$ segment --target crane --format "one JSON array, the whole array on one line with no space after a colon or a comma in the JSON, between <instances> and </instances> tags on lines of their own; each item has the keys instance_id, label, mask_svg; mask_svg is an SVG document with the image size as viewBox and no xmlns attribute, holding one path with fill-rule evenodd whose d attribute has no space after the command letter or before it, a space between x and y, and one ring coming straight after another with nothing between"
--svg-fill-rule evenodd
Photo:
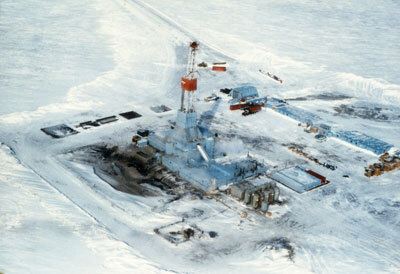
<instances>
[{"instance_id":1,"label":"crane","mask_svg":"<svg viewBox=\"0 0 400 274\"><path fill-rule=\"evenodd\" d=\"M194 93L197 89L197 82L196 73L197 73L195 60L197 51L199 46L199 42L195 41L190 43L189 49L189 53L187 69L185 76L181 78L181 86L182 90L181 97L181 106L180 110L185 113L189 113L194 112Z\"/></svg>"}]
</instances>

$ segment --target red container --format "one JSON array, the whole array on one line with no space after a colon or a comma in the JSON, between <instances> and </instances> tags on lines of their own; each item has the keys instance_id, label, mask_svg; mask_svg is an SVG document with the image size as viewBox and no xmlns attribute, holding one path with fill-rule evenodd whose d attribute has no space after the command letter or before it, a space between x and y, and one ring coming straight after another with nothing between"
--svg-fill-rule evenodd
<instances>
[{"instance_id":1,"label":"red container","mask_svg":"<svg viewBox=\"0 0 400 274\"><path fill-rule=\"evenodd\" d=\"M197 90L197 80L196 78L192 79L187 79L189 78L182 77L181 80L181 88L184 90L189 91L193 91Z\"/></svg>"},{"instance_id":2,"label":"red container","mask_svg":"<svg viewBox=\"0 0 400 274\"><path fill-rule=\"evenodd\" d=\"M264 103L263 103L259 105L254 105L246 103L237 103L239 104L230 105L230 110L235 110L242 109L248 107L250 111L257 111L261 110L262 107L264 107Z\"/></svg>"},{"instance_id":3,"label":"red container","mask_svg":"<svg viewBox=\"0 0 400 274\"><path fill-rule=\"evenodd\" d=\"M261 110L262 109L262 105L257 105L253 106L249 106L248 108L250 112L256 112Z\"/></svg>"},{"instance_id":4,"label":"red container","mask_svg":"<svg viewBox=\"0 0 400 274\"><path fill-rule=\"evenodd\" d=\"M214 71L226 71L226 66L213 66L212 69Z\"/></svg>"},{"instance_id":5,"label":"red container","mask_svg":"<svg viewBox=\"0 0 400 274\"><path fill-rule=\"evenodd\" d=\"M247 104L236 104L234 105L230 105L230 110L236 110L244 108L246 105Z\"/></svg>"}]
</instances>

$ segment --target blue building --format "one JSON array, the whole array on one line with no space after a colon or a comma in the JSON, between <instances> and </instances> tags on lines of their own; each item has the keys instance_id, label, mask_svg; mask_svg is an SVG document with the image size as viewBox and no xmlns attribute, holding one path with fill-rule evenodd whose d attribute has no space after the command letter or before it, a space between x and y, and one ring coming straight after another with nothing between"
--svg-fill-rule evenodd
<instances>
[{"instance_id":1,"label":"blue building","mask_svg":"<svg viewBox=\"0 0 400 274\"><path fill-rule=\"evenodd\" d=\"M275 111L291 118L297 121L311 125L315 124L316 122L320 120L320 117L314 114L299 108L289 105L285 105L275 109Z\"/></svg>"},{"instance_id":2,"label":"blue building","mask_svg":"<svg viewBox=\"0 0 400 274\"><path fill-rule=\"evenodd\" d=\"M257 89L253 86L243 86L241 87L233 88L229 94L232 98L230 102L231 103L235 103L239 102L243 99L247 99L256 98L259 96Z\"/></svg>"},{"instance_id":3,"label":"blue building","mask_svg":"<svg viewBox=\"0 0 400 274\"><path fill-rule=\"evenodd\" d=\"M274 97L270 97L266 103L265 107L272 109L272 108L277 109L275 108L281 107L287 105L287 103L286 101L279 98Z\"/></svg>"},{"instance_id":4,"label":"blue building","mask_svg":"<svg viewBox=\"0 0 400 274\"><path fill-rule=\"evenodd\" d=\"M325 140L324 136L333 137L337 138L344 141L361 148L369 150L378 155L382 154L389 151L393 146L385 142L367 135L363 133L356 131L333 131L331 126L323 123L319 123L320 119L321 120L319 116L299 108L289 105L285 101L278 98L271 97L268 101L266 105L267 107L275 109L275 111L291 118L297 121L311 125L319 130L321 134L314 136L319 140Z\"/></svg>"},{"instance_id":5,"label":"blue building","mask_svg":"<svg viewBox=\"0 0 400 274\"><path fill-rule=\"evenodd\" d=\"M369 150L378 155L382 154L390 150L393 146L385 142L357 131L338 131L330 133L330 137L334 137L347 142L358 147Z\"/></svg>"}]
</instances>

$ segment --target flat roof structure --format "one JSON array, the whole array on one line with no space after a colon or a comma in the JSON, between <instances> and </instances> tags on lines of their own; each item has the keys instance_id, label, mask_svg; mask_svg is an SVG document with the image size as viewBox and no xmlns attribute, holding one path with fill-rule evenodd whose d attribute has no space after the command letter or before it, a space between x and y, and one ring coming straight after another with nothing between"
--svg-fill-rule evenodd
<instances>
[{"instance_id":1,"label":"flat roof structure","mask_svg":"<svg viewBox=\"0 0 400 274\"><path fill-rule=\"evenodd\" d=\"M338 131L331 133L330 137L334 137L347 142L358 147L371 151L376 154L379 155L389 151L392 147L394 146L385 142L370 136L360 132L352 130L354 131Z\"/></svg>"},{"instance_id":2,"label":"flat roof structure","mask_svg":"<svg viewBox=\"0 0 400 274\"><path fill-rule=\"evenodd\" d=\"M304 168L296 166L297 167L293 167L275 172L269 175L270 177L289 188L299 193L302 193L306 191L310 190L323 184L322 180L306 172Z\"/></svg>"},{"instance_id":3,"label":"flat roof structure","mask_svg":"<svg viewBox=\"0 0 400 274\"><path fill-rule=\"evenodd\" d=\"M276 109L277 112L287 116L297 121L311 125L315 124L316 122L320 120L320 117L312 113L294 106L289 105L285 105L277 108Z\"/></svg>"},{"instance_id":4,"label":"flat roof structure","mask_svg":"<svg viewBox=\"0 0 400 274\"><path fill-rule=\"evenodd\" d=\"M232 89L231 93L230 91L230 96L235 99L240 99L250 97L258 97L258 92L255 86L243 86L241 87L239 87Z\"/></svg>"},{"instance_id":5,"label":"flat roof structure","mask_svg":"<svg viewBox=\"0 0 400 274\"><path fill-rule=\"evenodd\" d=\"M40 130L42 131L48 135L52 136L54 138L63 138L72 135L80 133L65 124L60 124L54 126L43 128Z\"/></svg>"}]
</instances>

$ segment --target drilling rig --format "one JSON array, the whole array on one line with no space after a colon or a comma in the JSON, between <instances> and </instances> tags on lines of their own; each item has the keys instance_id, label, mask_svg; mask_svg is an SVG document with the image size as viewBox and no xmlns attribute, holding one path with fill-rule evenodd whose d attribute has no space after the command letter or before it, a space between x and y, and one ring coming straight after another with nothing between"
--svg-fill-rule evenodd
<instances>
[{"instance_id":1,"label":"drilling rig","mask_svg":"<svg viewBox=\"0 0 400 274\"><path fill-rule=\"evenodd\" d=\"M214 156L214 152L215 134L197 124L197 115L194 105L194 99L197 88L196 54L199 46L199 42L191 42L189 46L189 55L186 75L181 78L181 105L177 113L177 118L175 127L163 132L149 134L148 144L158 150L160 163L183 179L200 188L206 191L212 188L243 180L248 177L262 173L266 170L265 166L259 163L254 159L248 158L226 164L220 164L215 161Z\"/></svg>"},{"instance_id":2,"label":"drilling rig","mask_svg":"<svg viewBox=\"0 0 400 274\"><path fill-rule=\"evenodd\" d=\"M199 43L195 41L190 44L188 60L187 71L185 76L181 78L181 86L182 90L181 97L181 104L180 111L187 113L194 112L194 94L197 89L197 80L196 76L197 72L196 67L196 53L198 49Z\"/></svg>"}]
</instances>

